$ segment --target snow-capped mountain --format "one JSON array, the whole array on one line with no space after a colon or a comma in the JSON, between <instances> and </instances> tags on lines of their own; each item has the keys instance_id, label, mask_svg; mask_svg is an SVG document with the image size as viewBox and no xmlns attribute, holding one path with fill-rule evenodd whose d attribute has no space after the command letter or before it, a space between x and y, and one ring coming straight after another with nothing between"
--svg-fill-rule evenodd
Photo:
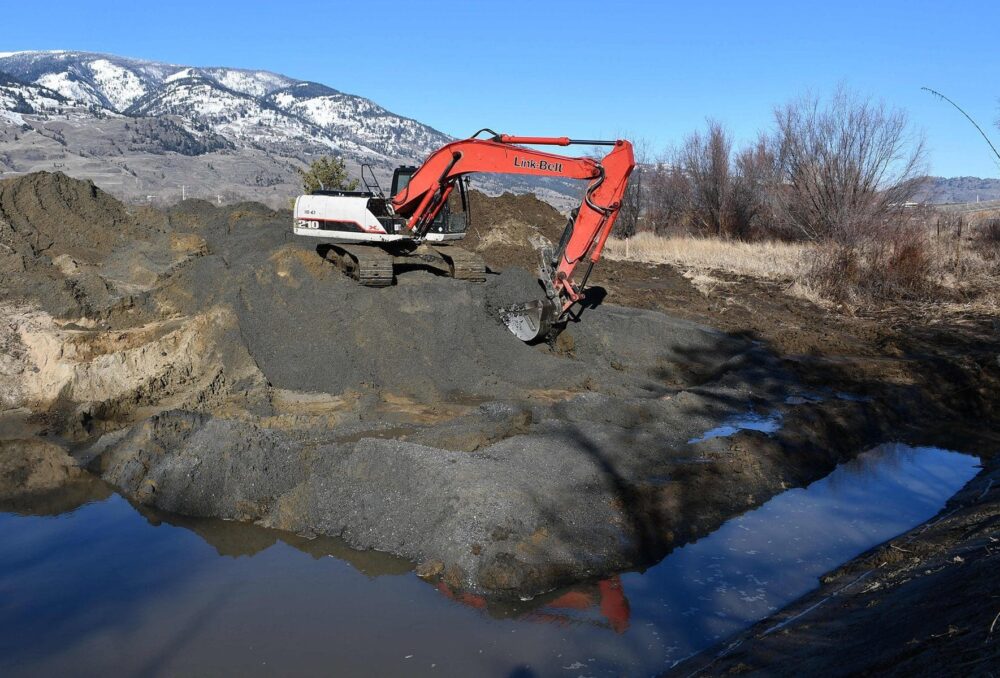
<instances>
[{"instance_id":1,"label":"snow-capped mountain","mask_svg":"<svg viewBox=\"0 0 1000 678\"><path fill-rule=\"evenodd\" d=\"M0 52L0 124L17 125L21 132L0 129L0 174L46 169L52 166L99 181L103 172L125 187L133 183L140 196L161 195L166 187L197 176L201 189L219 198L231 191L240 198L269 199L260 195L261 186L294 193L298 180L295 170L319 155L338 154L354 168L363 163L372 165L381 179L399 164L416 164L451 138L429 126L391 112L363 97L343 93L327 86L266 71L216 67L195 67L77 51ZM494 187L537 191L538 181L497 182Z\"/></svg>"},{"instance_id":2,"label":"snow-capped mountain","mask_svg":"<svg viewBox=\"0 0 1000 678\"><path fill-rule=\"evenodd\" d=\"M296 145L313 152L336 151L357 155L357 144L345 139L340 144L306 121L288 114L256 97L230 89L194 69L184 69L165 79L161 86L137 100L125 110L125 114L134 117L172 117L197 130L209 129L238 144L266 147L270 145L293 146L284 150L294 153Z\"/></svg>"},{"instance_id":3,"label":"snow-capped mountain","mask_svg":"<svg viewBox=\"0 0 1000 678\"><path fill-rule=\"evenodd\" d=\"M98 106L106 111L133 117L173 116L192 133L210 130L239 146L264 147L277 143L287 152L300 145L313 152L335 151L358 161L419 160L433 148L448 140L447 136L423 124L392 113L362 97L345 94L328 87L265 71L224 68L200 68L90 53L61 51L9 53L0 57L0 70L23 82L45 87L80 105Z\"/></svg>"},{"instance_id":4,"label":"snow-capped mountain","mask_svg":"<svg viewBox=\"0 0 1000 678\"><path fill-rule=\"evenodd\" d=\"M58 92L69 99L85 104L98 105L112 111L121 112L133 102L155 86L165 75L162 64L89 53L62 51L46 51L42 52L16 52L0 53L0 70L24 81L41 85Z\"/></svg>"},{"instance_id":5,"label":"snow-capped mountain","mask_svg":"<svg viewBox=\"0 0 1000 678\"><path fill-rule=\"evenodd\" d=\"M395 115L367 99L341 93L328 87L314 83L301 82L269 93L265 100L281 110L286 111L317 126L334 138L350 138L376 153L401 158L399 150L403 149L418 161L450 139L434 129L410 119Z\"/></svg>"}]
</instances>

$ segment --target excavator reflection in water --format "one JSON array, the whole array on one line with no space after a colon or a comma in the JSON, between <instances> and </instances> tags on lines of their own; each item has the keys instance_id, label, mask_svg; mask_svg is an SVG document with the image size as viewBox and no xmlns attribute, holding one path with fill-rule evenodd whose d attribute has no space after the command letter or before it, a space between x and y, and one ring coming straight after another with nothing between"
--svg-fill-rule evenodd
<instances>
[{"instance_id":1,"label":"excavator reflection in water","mask_svg":"<svg viewBox=\"0 0 1000 678\"><path fill-rule=\"evenodd\" d=\"M592 626L607 628L618 634L624 633L629 627L630 607L619 576L614 576L592 584L577 585L554 598L534 601L528 610L510 615L522 620L563 625L573 625L588 624ZM473 608L489 611L489 603L485 597L452 589L449 585L442 581L437 584L437 590L450 599Z\"/></svg>"},{"instance_id":2,"label":"excavator reflection in water","mask_svg":"<svg viewBox=\"0 0 1000 678\"><path fill-rule=\"evenodd\" d=\"M346 562L368 577L397 576L412 572L412 565L403 559L376 551L359 551L349 548L340 540L330 537L306 538L295 534L244 523L214 519L194 518L165 513L146 506L135 506L137 510L153 525L165 523L190 530L212 546L222 556L235 557L256 555L281 542L315 558L331 556ZM436 589L447 598L495 617L561 625L588 625L611 630L620 635L629 628L630 607L619 577L614 576L598 582L578 585L554 597L540 597L530 602L518 603L511 607L493 604L482 596L454 589L443 581L436 582ZM94 486L104 488L103 483L95 482Z\"/></svg>"},{"instance_id":3,"label":"excavator reflection in water","mask_svg":"<svg viewBox=\"0 0 1000 678\"><path fill-rule=\"evenodd\" d=\"M348 563L355 569L369 577L398 576L412 572L413 566L406 560L376 551L358 551L331 537L308 538L291 533L250 524L209 518L196 518L167 513L148 506L133 504L133 508L152 526L166 524L189 530L214 548L220 556L234 558L257 555L280 543L287 545L316 559L331 556ZM496 617L566 625L588 624L595 627L610 629L619 635L629 628L630 607L619 577L615 576L595 583L577 585L555 597L540 597L530 602L516 604L512 607L491 604L485 597L453 589L443 581L436 582L436 589L449 599ZM59 515L89 503L108 499L113 493L109 485L88 475L29 503L6 502L0 509L26 515Z\"/></svg>"},{"instance_id":4,"label":"excavator reflection in water","mask_svg":"<svg viewBox=\"0 0 1000 678\"><path fill-rule=\"evenodd\" d=\"M341 540L330 537L307 538L291 533L238 522L186 517L162 512L146 506L135 507L152 524L166 523L192 531L215 548L219 555L233 557L256 555L281 542L315 558L332 556L347 563L368 577L397 576L412 572L412 565L406 560L376 551L359 551L349 548ZM561 625L587 625L611 630L620 635L629 628L630 607L619 577L614 576L597 582L577 585L555 597L543 596L531 601L518 603L510 607L492 603L482 596L454 589L442 580L435 584L436 589L447 598L495 617Z\"/></svg>"}]
</instances>

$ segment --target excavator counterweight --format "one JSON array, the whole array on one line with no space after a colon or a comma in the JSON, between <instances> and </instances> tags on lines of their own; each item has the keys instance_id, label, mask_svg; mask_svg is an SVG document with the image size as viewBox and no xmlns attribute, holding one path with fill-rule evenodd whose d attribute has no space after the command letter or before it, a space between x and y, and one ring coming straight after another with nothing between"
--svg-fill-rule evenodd
<instances>
[{"instance_id":1,"label":"excavator counterweight","mask_svg":"<svg viewBox=\"0 0 1000 678\"><path fill-rule=\"evenodd\" d=\"M475 173L517 174L589 181L582 203L572 214L556 250L544 249L538 275L546 296L501 311L503 322L519 339L530 342L546 336L582 298L591 269L599 259L619 213L629 176L635 166L631 143L625 140L577 140L564 137L521 137L494 133L486 128L467 139L450 142L431 154L420 167L400 167L394 171L391 197L383 195L370 169L365 192L321 191L297 198L294 213L294 233L327 240L324 255L361 283L378 286L392 284L394 262L435 264L452 277L476 281L485 280L485 266L479 256L453 244L464 237L468 224L468 209L463 214L453 213L449 199L457 187L463 207L468 205L465 176ZM576 145L613 147L602 159L564 156L535 149L530 146L567 146ZM586 264L581 280L575 280L578 265ZM478 138L484 132L490 132L490 138Z\"/></svg>"}]
</instances>

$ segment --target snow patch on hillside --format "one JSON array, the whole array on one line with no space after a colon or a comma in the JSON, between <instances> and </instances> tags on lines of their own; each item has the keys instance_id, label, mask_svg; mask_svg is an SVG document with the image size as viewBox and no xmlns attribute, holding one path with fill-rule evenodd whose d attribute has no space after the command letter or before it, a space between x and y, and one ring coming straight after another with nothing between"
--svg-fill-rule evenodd
<instances>
[{"instance_id":1,"label":"snow patch on hillside","mask_svg":"<svg viewBox=\"0 0 1000 678\"><path fill-rule=\"evenodd\" d=\"M222 85L237 92L256 97L262 97L274 91L292 85L295 81L279 75L265 71L246 71L234 69L207 69L206 73Z\"/></svg>"},{"instance_id":2,"label":"snow patch on hillside","mask_svg":"<svg viewBox=\"0 0 1000 678\"><path fill-rule=\"evenodd\" d=\"M224 89L211 80L203 77L190 78L178 77L155 96L143 101L135 113L147 116L173 115L181 118L185 127L193 132L205 127L231 140L251 145L289 144L305 142L335 149L339 144L318 134L305 123L282 112L263 105L255 98Z\"/></svg>"},{"instance_id":3,"label":"snow patch on hillside","mask_svg":"<svg viewBox=\"0 0 1000 678\"><path fill-rule=\"evenodd\" d=\"M6 110L0 110L0 120L2 120L22 127L25 123L25 120L21 114Z\"/></svg>"},{"instance_id":4,"label":"snow patch on hillside","mask_svg":"<svg viewBox=\"0 0 1000 678\"><path fill-rule=\"evenodd\" d=\"M145 95L147 91L141 79L132 71L115 64L106 59L97 59L88 63L94 81L99 89L117 111L123 111L138 99Z\"/></svg>"},{"instance_id":5,"label":"snow patch on hillside","mask_svg":"<svg viewBox=\"0 0 1000 678\"><path fill-rule=\"evenodd\" d=\"M342 94L337 94L297 100L291 93L280 93L272 99L276 104L317 125L336 137L348 135L383 155L392 156L405 148L409 156L419 159L450 140L447 136L415 121L391 114L383 108L364 98Z\"/></svg>"},{"instance_id":6,"label":"snow patch on hillside","mask_svg":"<svg viewBox=\"0 0 1000 678\"><path fill-rule=\"evenodd\" d=\"M0 114L4 120L20 125L26 124L25 115L44 115L50 118L57 117L77 120L94 115L85 105L73 100L63 98L59 93L36 84L20 83L7 80L0 82Z\"/></svg>"},{"instance_id":7,"label":"snow patch on hillside","mask_svg":"<svg viewBox=\"0 0 1000 678\"><path fill-rule=\"evenodd\" d=\"M167 77L163 80L164 84L172 83L181 80L194 77L196 74L193 68L185 68L178 71Z\"/></svg>"},{"instance_id":8,"label":"snow patch on hillside","mask_svg":"<svg viewBox=\"0 0 1000 678\"><path fill-rule=\"evenodd\" d=\"M60 72L56 73L48 73L35 80L37 84L55 91L68 98L87 104L101 104L101 97L87 84L77 79L67 72Z\"/></svg>"}]
</instances>

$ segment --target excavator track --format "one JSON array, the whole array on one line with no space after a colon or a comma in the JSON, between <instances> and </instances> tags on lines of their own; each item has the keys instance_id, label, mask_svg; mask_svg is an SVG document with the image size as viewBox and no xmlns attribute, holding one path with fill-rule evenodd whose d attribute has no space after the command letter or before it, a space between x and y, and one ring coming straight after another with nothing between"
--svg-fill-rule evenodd
<instances>
[{"instance_id":1,"label":"excavator track","mask_svg":"<svg viewBox=\"0 0 1000 678\"><path fill-rule=\"evenodd\" d=\"M486 282L485 261L477 254L453 245L433 246L434 251L443 258L448 265L451 276L457 279L475 282Z\"/></svg>"},{"instance_id":2,"label":"excavator track","mask_svg":"<svg viewBox=\"0 0 1000 678\"><path fill-rule=\"evenodd\" d=\"M373 287L384 287L392 285L394 280L393 263L393 255L376 246L333 244L326 254L326 258L335 264L347 275L363 285Z\"/></svg>"}]
</instances>

